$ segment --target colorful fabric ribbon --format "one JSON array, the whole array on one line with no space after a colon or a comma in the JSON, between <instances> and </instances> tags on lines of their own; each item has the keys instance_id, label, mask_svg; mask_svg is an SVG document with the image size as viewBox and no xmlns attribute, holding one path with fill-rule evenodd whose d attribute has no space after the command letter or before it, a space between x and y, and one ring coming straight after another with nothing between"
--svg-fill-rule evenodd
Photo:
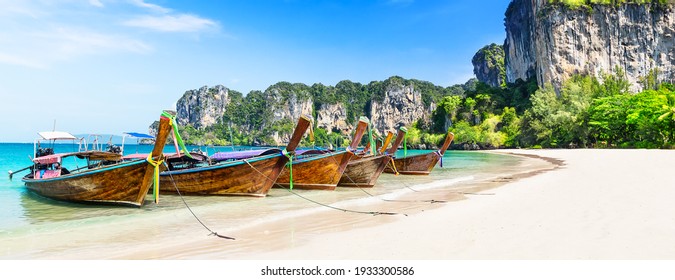
<instances>
[{"instance_id":1,"label":"colorful fabric ribbon","mask_svg":"<svg viewBox=\"0 0 675 280\"><path fill-rule=\"evenodd\" d=\"M311 143L314 143L315 141L313 125L310 124L309 129L309 139Z\"/></svg>"},{"instance_id":2,"label":"colorful fabric ribbon","mask_svg":"<svg viewBox=\"0 0 675 280\"><path fill-rule=\"evenodd\" d=\"M394 157L390 157L392 168L395 173L395 175L399 175L399 171L398 173L397 169L395 165L395 162L393 158Z\"/></svg>"},{"instance_id":3,"label":"colorful fabric ribbon","mask_svg":"<svg viewBox=\"0 0 675 280\"><path fill-rule=\"evenodd\" d=\"M152 158L152 154L149 154L147 159L146 159L148 163L154 167L153 184L153 194L156 205L157 204L159 200L159 172L160 174L159 166L163 163L163 159L157 160L159 161L154 161Z\"/></svg>"},{"instance_id":4,"label":"colorful fabric ribbon","mask_svg":"<svg viewBox=\"0 0 675 280\"><path fill-rule=\"evenodd\" d=\"M293 155L292 155L285 149L284 148L281 152L282 155L287 157L289 160L289 162L287 164L289 168L289 187L292 191L293 187L293 178L292 165L292 161Z\"/></svg>"},{"instance_id":5,"label":"colorful fabric ribbon","mask_svg":"<svg viewBox=\"0 0 675 280\"><path fill-rule=\"evenodd\" d=\"M407 132L408 132L406 128L405 127L401 127L400 130L404 132L403 146L404 148L404 157L408 156L407 155Z\"/></svg>"},{"instance_id":6,"label":"colorful fabric ribbon","mask_svg":"<svg viewBox=\"0 0 675 280\"><path fill-rule=\"evenodd\" d=\"M175 118L176 117L171 114L165 111L163 111L161 115L163 117L168 118L171 122L173 134L174 143L178 143L179 147L180 147L180 151L176 151L180 153L181 151L190 158L193 158L189 152L187 150L178 130L178 126Z\"/></svg>"}]
</instances>

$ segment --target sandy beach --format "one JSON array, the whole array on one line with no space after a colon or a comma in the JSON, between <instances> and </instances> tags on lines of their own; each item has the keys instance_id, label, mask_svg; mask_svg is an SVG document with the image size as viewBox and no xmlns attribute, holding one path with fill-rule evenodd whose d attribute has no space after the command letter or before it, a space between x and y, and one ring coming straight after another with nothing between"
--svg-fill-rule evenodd
<instances>
[{"instance_id":1,"label":"sandy beach","mask_svg":"<svg viewBox=\"0 0 675 280\"><path fill-rule=\"evenodd\" d=\"M675 259L675 217L672 213L675 194L675 178L671 170L675 163L675 150L580 150L500 150L491 152L523 156L524 161L508 175L454 187L450 190L436 187L393 197L400 202L370 201L348 204L350 209L387 211L408 214L386 215L367 215L326 209L305 214L301 211L282 219L267 221L263 219L255 226L223 232L221 228L213 228L220 233L238 237L233 241L210 236L187 215L168 214L138 221L122 221L104 228L96 227L75 231L62 229L58 232L34 232L24 238L5 243L5 259L34 259L97 260L116 259L139 260L151 259L238 260L632 260ZM222 212L200 209L201 218L210 226L226 218ZM418 202L425 198L441 199L444 203ZM346 206L336 201L335 206Z\"/></svg>"},{"instance_id":2,"label":"sandy beach","mask_svg":"<svg viewBox=\"0 0 675 280\"><path fill-rule=\"evenodd\" d=\"M344 259L435 259L476 260L632 260L675 259L675 216L673 212L675 192L675 177L672 172L675 161L675 151L665 150L510 150L497 152L549 157L563 161L564 165L559 168L488 190L495 195L472 196L468 199L449 203L444 206L407 219L363 229L357 229L317 237L299 247L265 253L251 258Z\"/></svg>"},{"instance_id":3,"label":"sandy beach","mask_svg":"<svg viewBox=\"0 0 675 280\"><path fill-rule=\"evenodd\" d=\"M562 167L489 190L494 195L474 196L410 218L369 228L352 230L318 237L296 248L274 251L251 257L255 258L342 259L490 259L540 260L553 259L562 260L675 259L675 216L673 212L675 192L675 177L672 172L675 161L675 151L653 150L511 150L497 152L539 156L557 159L565 162Z\"/></svg>"}]
</instances>

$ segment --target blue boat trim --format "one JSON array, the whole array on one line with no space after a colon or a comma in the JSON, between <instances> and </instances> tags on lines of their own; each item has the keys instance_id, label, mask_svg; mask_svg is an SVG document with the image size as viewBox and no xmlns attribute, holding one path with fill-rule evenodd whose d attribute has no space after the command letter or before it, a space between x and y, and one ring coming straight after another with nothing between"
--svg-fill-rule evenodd
<instances>
[{"instance_id":1,"label":"blue boat trim","mask_svg":"<svg viewBox=\"0 0 675 280\"><path fill-rule=\"evenodd\" d=\"M135 165L147 163L147 160L136 160L130 162L114 165L102 167L102 168L86 170L82 172L73 173L52 178L42 179L22 179L23 182L44 182L57 181L74 178L86 176L102 172Z\"/></svg>"}]
</instances>

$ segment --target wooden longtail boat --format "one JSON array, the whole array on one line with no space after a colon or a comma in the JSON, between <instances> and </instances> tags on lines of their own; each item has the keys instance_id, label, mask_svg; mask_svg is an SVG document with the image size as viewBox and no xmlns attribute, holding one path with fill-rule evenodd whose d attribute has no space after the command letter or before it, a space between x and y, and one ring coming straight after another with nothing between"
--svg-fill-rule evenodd
<instances>
[{"instance_id":1,"label":"wooden longtail boat","mask_svg":"<svg viewBox=\"0 0 675 280\"><path fill-rule=\"evenodd\" d=\"M153 164L162 160L162 151L171 128L171 120L163 114L161 118L155 145L151 153L152 158L141 159L132 161L120 161L122 155L118 154L95 151L76 152L64 154L52 154L33 158L34 165L30 174L24 176L22 180L28 189L42 196L58 200L76 202L114 204L136 206L142 206L149 189L153 182L154 173L158 171ZM103 165L88 165L80 169L69 171L61 165L62 159L73 156L100 161L118 161L118 163Z\"/></svg>"},{"instance_id":2,"label":"wooden longtail boat","mask_svg":"<svg viewBox=\"0 0 675 280\"><path fill-rule=\"evenodd\" d=\"M292 163L292 178L293 188L304 189L329 190L334 190L338 184L341 177L349 161L362 138L367 127L367 122L360 120L358 124L350 146L345 151L325 152L307 151L297 156L301 156L296 160L294 159ZM290 168L285 168L280 175L275 184L285 188L290 188L291 176Z\"/></svg>"},{"instance_id":3,"label":"wooden longtail boat","mask_svg":"<svg viewBox=\"0 0 675 280\"><path fill-rule=\"evenodd\" d=\"M208 166L167 171L160 173L160 191L166 193L178 193L188 195L238 195L264 197L277 179L284 166L289 160L288 156L293 154L310 124L310 118L303 115L299 120L285 151L275 149L222 153L217 153L211 156L211 160L218 162Z\"/></svg>"},{"instance_id":4,"label":"wooden longtail boat","mask_svg":"<svg viewBox=\"0 0 675 280\"><path fill-rule=\"evenodd\" d=\"M382 145L381 151L376 155L362 154L352 157L345 170L338 184L341 187L373 187L386 166L391 160L391 156L395 152L400 141L392 147L394 149L387 152L385 150L393 136L393 132L389 132ZM363 150L367 150L368 144Z\"/></svg>"},{"instance_id":5,"label":"wooden longtail boat","mask_svg":"<svg viewBox=\"0 0 675 280\"><path fill-rule=\"evenodd\" d=\"M428 175L442 157L454 138L454 134L449 131L442 146L439 150L429 153L410 156L398 157L394 157L393 162L395 168L390 164L385 168L384 172L389 173L396 173L410 175ZM399 130L399 135L406 132Z\"/></svg>"}]
</instances>

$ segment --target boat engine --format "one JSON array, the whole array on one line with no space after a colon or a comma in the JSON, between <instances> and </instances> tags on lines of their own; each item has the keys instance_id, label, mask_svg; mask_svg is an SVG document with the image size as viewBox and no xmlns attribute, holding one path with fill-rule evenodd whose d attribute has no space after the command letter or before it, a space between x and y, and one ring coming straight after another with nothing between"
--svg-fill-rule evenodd
<instances>
[{"instance_id":1,"label":"boat engine","mask_svg":"<svg viewBox=\"0 0 675 280\"><path fill-rule=\"evenodd\" d=\"M38 148L35 155L36 158L39 157L50 155L54 154L54 152L53 148Z\"/></svg>"},{"instance_id":2,"label":"boat engine","mask_svg":"<svg viewBox=\"0 0 675 280\"><path fill-rule=\"evenodd\" d=\"M109 144L107 147L107 151L112 153L121 154L122 152L121 147L118 146L113 144Z\"/></svg>"}]
</instances>

